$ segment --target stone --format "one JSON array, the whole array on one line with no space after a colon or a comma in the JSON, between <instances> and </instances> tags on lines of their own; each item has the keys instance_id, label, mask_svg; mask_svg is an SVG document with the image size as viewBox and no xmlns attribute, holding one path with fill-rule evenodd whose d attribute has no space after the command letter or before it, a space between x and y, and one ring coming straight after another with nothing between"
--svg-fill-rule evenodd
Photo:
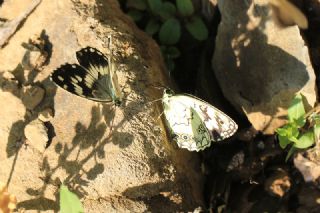
<instances>
[{"instance_id":1,"label":"stone","mask_svg":"<svg viewBox=\"0 0 320 213\"><path fill-rule=\"evenodd\" d=\"M53 117L53 110L51 108L47 108L43 110L39 113L38 118L40 120L43 122L47 122L51 120Z\"/></svg>"},{"instance_id":2,"label":"stone","mask_svg":"<svg viewBox=\"0 0 320 213\"><path fill-rule=\"evenodd\" d=\"M11 92L13 94L18 95L19 93L19 85L18 87L19 82L15 79L14 75L10 72L6 71L7 72L1 72L0 75L0 90L4 91L5 92Z\"/></svg>"},{"instance_id":3,"label":"stone","mask_svg":"<svg viewBox=\"0 0 320 213\"><path fill-rule=\"evenodd\" d=\"M37 70L44 65L47 60L49 55L46 49L45 44L45 31L42 31L40 35L34 35L29 39L28 43L23 43L23 46L26 50L21 62L22 67L26 70Z\"/></svg>"},{"instance_id":4,"label":"stone","mask_svg":"<svg viewBox=\"0 0 320 213\"><path fill-rule=\"evenodd\" d=\"M303 176L305 182L315 182L320 176L320 167L319 162L314 162L309 159L304 157L299 153L294 157L293 163L294 161L294 166L298 169Z\"/></svg>"},{"instance_id":5,"label":"stone","mask_svg":"<svg viewBox=\"0 0 320 213\"><path fill-rule=\"evenodd\" d=\"M309 106L313 107L316 101L315 80L315 76L314 71L311 65L307 47L299 32L299 28L296 26L285 27L274 21L270 7L267 0L257 0L250 3L246 1L239 2L234 0L229 1L219 0L218 4L222 17L217 34L215 51L212 62L213 67L216 77L224 95L229 102L234 106L237 111L245 114L252 125L256 130L261 131L265 134L273 134L276 129L286 123L287 109L291 102L295 94L300 93L305 96Z\"/></svg>"},{"instance_id":6,"label":"stone","mask_svg":"<svg viewBox=\"0 0 320 213\"><path fill-rule=\"evenodd\" d=\"M242 151L241 151L237 153L233 156L232 157L227 167L226 171L229 172L235 170L240 170L244 162L245 156L244 152Z\"/></svg>"},{"instance_id":7,"label":"stone","mask_svg":"<svg viewBox=\"0 0 320 213\"><path fill-rule=\"evenodd\" d=\"M290 190L291 186L291 181L289 175L284 171L277 171L269 177L268 178L264 183L265 184L264 187L267 192L271 195L274 196L282 197Z\"/></svg>"},{"instance_id":8,"label":"stone","mask_svg":"<svg viewBox=\"0 0 320 213\"><path fill-rule=\"evenodd\" d=\"M25 105L27 109L32 110L37 106L39 105L39 104L43 99L45 94L45 90L42 88L38 86L34 86L28 85L30 86L24 86L22 92L22 101Z\"/></svg>"},{"instance_id":9,"label":"stone","mask_svg":"<svg viewBox=\"0 0 320 213\"><path fill-rule=\"evenodd\" d=\"M161 98L162 92L149 85L169 85L169 80L166 74L165 66L162 61L160 49L153 39L137 28L131 19L120 10L118 0L99 1L75 0L77 1L62 0L57 2L42 0L41 4L27 19L4 48L0 49L0 70L13 70L20 62L26 50L20 45L38 32L45 30L50 42L50 59L40 72L36 72L35 82L45 88L46 94L40 106L35 107L28 118L33 119L39 109L51 108L54 112L54 116L50 121L51 127L47 126L50 137L55 134L46 150L42 152L46 139L43 126L40 120L35 121L39 127L34 129L43 143L34 143L28 135L27 148L20 148L18 158L8 157L6 151L7 137L0 143L1 159L0 179L7 179L12 171L12 165L15 165L10 185L10 192L19 195L19 208L41 211L60 211L56 196L61 182L68 182L70 189L79 196L86 212L158 212L192 211L199 206L203 206L202 189L203 182L198 155L174 147L167 137L165 126L161 119L157 119L161 112L159 104L147 105L149 101ZM123 94L126 100L119 108L110 103L97 103L74 95L56 86L49 78L53 70L65 63L77 63L76 51L87 46L95 47L105 54L110 54L107 43L107 37L113 35L113 44L116 50L114 57L116 62L119 85L131 92ZM17 5L10 2L0 8L1 16L10 19L20 14ZM22 0L18 6L27 7L29 2ZM130 48L128 52L123 48L127 43ZM22 124L27 122L22 114Z\"/></svg>"},{"instance_id":10,"label":"stone","mask_svg":"<svg viewBox=\"0 0 320 213\"><path fill-rule=\"evenodd\" d=\"M28 124L25 126L24 133L27 140L28 145L30 145L35 148L42 153L43 153L46 147L48 140L48 136L47 131L48 131L46 127L43 122L37 119L33 121L32 121Z\"/></svg>"},{"instance_id":11,"label":"stone","mask_svg":"<svg viewBox=\"0 0 320 213\"><path fill-rule=\"evenodd\" d=\"M23 68L27 70L32 70L38 67L38 60L41 60L41 57L42 55L40 51L31 51L27 50L23 58L22 63L21 63Z\"/></svg>"}]
</instances>

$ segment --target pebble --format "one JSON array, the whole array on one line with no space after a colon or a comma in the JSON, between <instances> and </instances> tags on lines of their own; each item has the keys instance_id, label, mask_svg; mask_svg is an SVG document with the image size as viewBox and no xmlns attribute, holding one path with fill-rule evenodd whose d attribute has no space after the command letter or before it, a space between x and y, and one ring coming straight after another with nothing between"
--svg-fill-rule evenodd
<instances>
[{"instance_id":1,"label":"pebble","mask_svg":"<svg viewBox=\"0 0 320 213\"><path fill-rule=\"evenodd\" d=\"M43 110L39 113L38 118L40 120L44 122L46 122L50 121L53 117L53 110L51 108L47 108Z\"/></svg>"},{"instance_id":2,"label":"pebble","mask_svg":"<svg viewBox=\"0 0 320 213\"><path fill-rule=\"evenodd\" d=\"M24 133L28 141L28 144L35 148L42 153L44 152L48 141L49 140L48 137L47 131L48 131L43 122L37 119L36 119L25 126Z\"/></svg>"},{"instance_id":3,"label":"pebble","mask_svg":"<svg viewBox=\"0 0 320 213\"><path fill-rule=\"evenodd\" d=\"M45 90L42 88L38 86L29 86L31 85L23 87L22 96L22 101L24 105L25 105L27 109L32 110L37 106L38 106L41 101L42 101L45 94Z\"/></svg>"}]
</instances>

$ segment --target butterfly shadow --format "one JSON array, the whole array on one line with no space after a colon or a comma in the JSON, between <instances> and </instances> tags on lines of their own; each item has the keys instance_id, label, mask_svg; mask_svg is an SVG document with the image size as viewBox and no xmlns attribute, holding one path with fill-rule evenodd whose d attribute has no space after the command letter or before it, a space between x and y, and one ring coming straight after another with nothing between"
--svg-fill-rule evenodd
<instances>
[{"instance_id":1,"label":"butterfly shadow","mask_svg":"<svg viewBox=\"0 0 320 213\"><path fill-rule=\"evenodd\" d=\"M171 191L169 196L168 195L166 196L157 192L162 188L166 189L168 186L172 186L172 189L175 189L174 185L177 184L172 181L166 180L168 181L166 181L162 183L152 183L144 184L140 186L132 187L125 190L122 194L125 197L134 201L142 202L146 204L148 207L147 211L154 212L165 212L165 210L170 209L179 209L179 207L183 206L182 204L178 204L176 203L172 200L170 200L170 195L172 196L176 193L175 191ZM155 193L151 196L150 193Z\"/></svg>"},{"instance_id":2,"label":"butterfly shadow","mask_svg":"<svg viewBox=\"0 0 320 213\"><path fill-rule=\"evenodd\" d=\"M109 123L103 122L103 110L109 110L114 106L103 106L101 110L101 106L93 106L91 112L91 121L87 126L78 121L74 127L76 133L71 142L72 143L62 142L58 142L54 144L54 150L58 157L56 166L52 166L47 156L42 161L41 169L44 174L42 178L44 180L42 186L37 189L29 188L27 189L27 193L34 198L27 201L24 201L18 204L18 207L28 209L28 210L32 209L30 203L36 203L45 197L45 193L49 186L59 187L63 183L68 186L70 190L77 194L80 198L88 194L85 188L89 186L89 182L97 178L99 174L103 173L105 169L103 162L103 159L107 158L105 150L105 145L111 142L121 148L125 148L131 144L134 137L128 133L122 132L118 129L122 126L122 122L112 127L112 132L106 135L105 133ZM63 169L67 174L63 180L57 177L53 178L60 169ZM52 210L57 211L59 207L57 202ZM88 162L91 162L93 159L95 163L90 163L91 168L88 168ZM115 115L109 114L109 119L111 119ZM56 200L58 200L58 192L56 195ZM86 155L82 155L85 151Z\"/></svg>"}]
</instances>

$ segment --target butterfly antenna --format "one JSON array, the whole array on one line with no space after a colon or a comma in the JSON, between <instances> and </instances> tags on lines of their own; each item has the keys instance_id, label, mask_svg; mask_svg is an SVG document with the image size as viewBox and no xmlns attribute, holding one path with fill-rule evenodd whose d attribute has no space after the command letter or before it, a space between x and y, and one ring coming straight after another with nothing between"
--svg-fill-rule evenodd
<instances>
[{"instance_id":1,"label":"butterfly antenna","mask_svg":"<svg viewBox=\"0 0 320 213\"><path fill-rule=\"evenodd\" d=\"M159 98L161 99L157 99L152 101L147 102L146 104L153 104L154 103L162 100L162 98Z\"/></svg>"},{"instance_id":2,"label":"butterfly antenna","mask_svg":"<svg viewBox=\"0 0 320 213\"><path fill-rule=\"evenodd\" d=\"M160 85L161 86L151 85L153 87L160 90L161 88L161 90L170 89L168 87Z\"/></svg>"},{"instance_id":3,"label":"butterfly antenna","mask_svg":"<svg viewBox=\"0 0 320 213\"><path fill-rule=\"evenodd\" d=\"M111 52L112 44L112 36L110 36L112 35L108 36L108 48Z\"/></svg>"},{"instance_id":4,"label":"butterfly antenna","mask_svg":"<svg viewBox=\"0 0 320 213\"><path fill-rule=\"evenodd\" d=\"M158 116L156 120L159 120L164 113L164 111L162 111L159 116Z\"/></svg>"},{"instance_id":5,"label":"butterfly antenna","mask_svg":"<svg viewBox=\"0 0 320 213\"><path fill-rule=\"evenodd\" d=\"M110 52L110 54L108 54L108 60L110 64L111 61L111 57L113 57L113 53L112 40L112 35L109 35L108 38L108 48Z\"/></svg>"}]
</instances>

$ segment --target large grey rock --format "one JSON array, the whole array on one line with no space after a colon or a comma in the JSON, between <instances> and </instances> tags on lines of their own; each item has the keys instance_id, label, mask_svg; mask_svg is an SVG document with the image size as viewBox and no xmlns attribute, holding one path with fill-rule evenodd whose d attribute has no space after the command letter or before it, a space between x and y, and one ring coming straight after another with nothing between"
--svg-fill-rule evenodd
<instances>
[{"instance_id":1,"label":"large grey rock","mask_svg":"<svg viewBox=\"0 0 320 213\"><path fill-rule=\"evenodd\" d=\"M249 1L227 0L219 0L218 4L222 17L216 40L216 47L212 63L217 78L225 96L239 112L245 113L254 128L268 134L272 134L276 128L284 124L286 117L286 110L295 94L302 93L306 98L309 104L313 106L316 100L315 81L315 74L311 66L307 48L300 34L298 27L294 26L290 27L286 27L282 26L273 18L271 10L267 0L261 0Z\"/></svg>"},{"instance_id":2,"label":"large grey rock","mask_svg":"<svg viewBox=\"0 0 320 213\"><path fill-rule=\"evenodd\" d=\"M163 92L150 85L164 85L168 83L159 48L152 39L136 28L133 22L119 10L118 0L99 1L89 0L73 1L65 0L55 1L43 0L42 2L0 52L1 63L0 70L12 70L22 61L25 51L20 44L45 29L52 47L52 53L49 63L37 73L35 80L45 88L46 93L43 101L32 111L30 116L37 116L40 111L48 107L54 109L54 118L50 120L51 126L48 130L50 145L43 154L32 147L22 148L16 161L14 156L1 158L0 180L6 180L12 171L12 165L15 164L9 188L11 193L16 194L19 202L18 207L28 210L50 211L58 209L57 194L62 181L80 196L86 212L146 212L167 212L190 211L202 204L202 185L200 169L196 154L175 148L167 139L164 124L157 117L162 111L157 104L148 105L147 102L159 99ZM62 64L76 62L75 52L83 47L92 46L106 54L110 53L107 47L107 39L109 35L113 35L113 43L115 47L115 57L119 65L117 72L126 100L121 107L115 107L112 103L102 104L83 99L55 86L49 79L50 73ZM3 5L4 16L14 16L16 5L8 3ZM5 150L6 139L0 145L0 150ZM22 1L18 8L23 8L23 4L27 5L29 1Z\"/></svg>"}]
</instances>

